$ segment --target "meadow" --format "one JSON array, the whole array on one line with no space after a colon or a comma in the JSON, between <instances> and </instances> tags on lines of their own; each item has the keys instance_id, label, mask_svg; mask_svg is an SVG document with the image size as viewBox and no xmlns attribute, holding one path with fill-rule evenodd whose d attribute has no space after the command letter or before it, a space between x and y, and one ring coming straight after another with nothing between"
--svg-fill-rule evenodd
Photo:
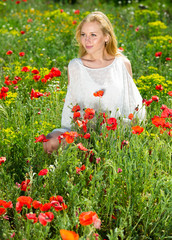
<instances>
[{"instance_id":1,"label":"meadow","mask_svg":"<svg viewBox=\"0 0 172 240\"><path fill-rule=\"evenodd\" d=\"M81 4L72 5L50 0L23 0L19 1L1 0L0 5L0 150L0 239L33 240L39 239L64 240L113 240L172 239L172 217L172 177L171 172L172 150L172 37L172 6L170 1L133 1L125 6L121 5L115 6L112 2L106 3L102 1L85 1ZM126 126L108 121L108 116L96 113L88 119L88 123L84 125L81 118L75 124L75 130L63 136L67 144L56 153L48 155L43 152L42 142L46 141L44 137L55 128L61 128L61 115L67 88L67 67L70 60L78 56L78 47L74 37L76 26L85 15L94 10L103 11L109 18L113 26L118 42L118 47L124 55L128 57L132 65L133 79L142 95L147 114L146 121L142 122L135 121L135 112L126 117L132 122ZM92 122L96 118L96 127L92 129Z\"/></svg>"}]
</instances>

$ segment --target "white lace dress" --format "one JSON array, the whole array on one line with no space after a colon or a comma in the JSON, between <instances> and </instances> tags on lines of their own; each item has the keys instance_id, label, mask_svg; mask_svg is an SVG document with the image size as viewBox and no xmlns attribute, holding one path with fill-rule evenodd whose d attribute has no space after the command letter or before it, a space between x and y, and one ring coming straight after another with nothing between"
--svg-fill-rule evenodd
<instances>
[{"instance_id":1,"label":"white lace dress","mask_svg":"<svg viewBox=\"0 0 172 240\"><path fill-rule=\"evenodd\" d=\"M124 122L131 121L128 119L128 115L135 112L135 108L138 107L139 111L136 113L141 120L145 118L145 109L142 105L142 98L132 78L128 72L125 65L124 61L124 57L120 56L115 58L113 62L109 65L102 68L94 69L84 66L80 58L76 58L70 61L68 68L70 82L68 86L64 107L63 106L61 125L63 129L62 131L65 131L65 129L71 129L71 120L73 116L71 109L75 104L79 104L81 108L81 116L84 112L84 108L92 108L97 111L104 112L109 112L111 117L119 118L119 116L123 117ZM96 97L92 94L100 90L104 90L104 95L100 98L101 97Z\"/></svg>"}]
</instances>

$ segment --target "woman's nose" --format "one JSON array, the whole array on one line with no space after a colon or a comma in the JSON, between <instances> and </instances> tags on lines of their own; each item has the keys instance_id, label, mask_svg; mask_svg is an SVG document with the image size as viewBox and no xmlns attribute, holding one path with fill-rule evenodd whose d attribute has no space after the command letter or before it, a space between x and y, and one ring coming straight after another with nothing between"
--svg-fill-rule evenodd
<instances>
[{"instance_id":1,"label":"woman's nose","mask_svg":"<svg viewBox=\"0 0 172 240\"><path fill-rule=\"evenodd\" d=\"M91 40L90 36L86 36L85 39L85 41L90 41Z\"/></svg>"}]
</instances>

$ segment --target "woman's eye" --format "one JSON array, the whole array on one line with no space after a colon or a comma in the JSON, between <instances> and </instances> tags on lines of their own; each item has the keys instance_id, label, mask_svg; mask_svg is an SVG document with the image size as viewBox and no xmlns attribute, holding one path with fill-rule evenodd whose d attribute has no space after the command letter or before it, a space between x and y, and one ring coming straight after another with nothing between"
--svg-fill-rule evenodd
<instances>
[{"instance_id":1,"label":"woman's eye","mask_svg":"<svg viewBox=\"0 0 172 240\"><path fill-rule=\"evenodd\" d=\"M82 32L81 36L85 36L84 32L83 34Z\"/></svg>"},{"instance_id":2,"label":"woman's eye","mask_svg":"<svg viewBox=\"0 0 172 240\"><path fill-rule=\"evenodd\" d=\"M94 37L97 35L95 34L90 34Z\"/></svg>"}]
</instances>

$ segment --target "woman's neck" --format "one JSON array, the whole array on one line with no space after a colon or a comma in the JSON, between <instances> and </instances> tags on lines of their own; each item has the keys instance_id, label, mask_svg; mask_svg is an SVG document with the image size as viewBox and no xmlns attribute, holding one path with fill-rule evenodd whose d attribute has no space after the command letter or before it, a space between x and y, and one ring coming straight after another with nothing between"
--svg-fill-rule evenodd
<instances>
[{"instance_id":1,"label":"woman's neck","mask_svg":"<svg viewBox=\"0 0 172 240\"><path fill-rule=\"evenodd\" d=\"M82 61L85 66L92 68L100 68L105 67L112 63L114 60L114 56L112 56L108 54L107 54L100 56L101 55L97 56L88 54L82 57L81 58Z\"/></svg>"}]
</instances>

